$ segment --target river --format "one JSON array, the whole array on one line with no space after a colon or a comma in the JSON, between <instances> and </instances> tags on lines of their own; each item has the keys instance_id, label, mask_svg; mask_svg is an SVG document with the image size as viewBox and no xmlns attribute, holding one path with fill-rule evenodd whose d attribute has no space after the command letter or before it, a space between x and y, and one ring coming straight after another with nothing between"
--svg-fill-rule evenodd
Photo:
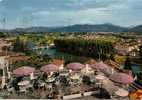
<instances>
[{"instance_id":1,"label":"river","mask_svg":"<svg viewBox=\"0 0 142 100\"><path fill-rule=\"evenodd\" d=\"M79 62L84 63L84 61L86 61L90 58L86 57L76 56L74 55L62 52L61 52L54 48L55 49L51 48L41 48L43 49L38 49L35 51L39 54L44 55L48 55L52 58L59 59L63 59L65 61ZM142 70L141 66L136 64L132 64L132 69L134 74L135 72L135 74L140 72Z\"/></svg>"},{"instance_id":2,"label":"river","mask_svg":"<svg viewBox=\"0 0 142 100\"><path fill-rule=\"evenodd\" d=\"M38 49L37 48L36 53L43 55L48 55L52 58L59 59L63 59L65 61L69 61L78 62L82 62L82 63L90 58L86 57L84 57L73 55L71 54L58 51L55 47L54 49L52 48L45 48L43 49Z\"/></svg>"}]
</instances>

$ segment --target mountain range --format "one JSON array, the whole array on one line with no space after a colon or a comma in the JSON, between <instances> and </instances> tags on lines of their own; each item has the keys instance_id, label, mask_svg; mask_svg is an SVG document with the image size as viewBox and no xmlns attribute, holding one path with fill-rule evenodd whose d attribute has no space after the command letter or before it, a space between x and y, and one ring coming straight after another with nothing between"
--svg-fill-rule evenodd
<instances>
[{"instance_id":1,"label":"mountain range","mask_svg":"<svg viewBox=\"0 0 142 100\"><path fill-rule=\"evenodd\" d=\"M104 24L100 24L96 25L88 24L79 24L67 26L57 27L41 27L43 26L37 27L22 28L18 28L9 30L0 30L0 31L17 33L24 32L133 32L142 33L142 25L140 25L132 27L124 27L116 25L110 24L111 23L108 23Z\"/></svg>"}]
</instances>

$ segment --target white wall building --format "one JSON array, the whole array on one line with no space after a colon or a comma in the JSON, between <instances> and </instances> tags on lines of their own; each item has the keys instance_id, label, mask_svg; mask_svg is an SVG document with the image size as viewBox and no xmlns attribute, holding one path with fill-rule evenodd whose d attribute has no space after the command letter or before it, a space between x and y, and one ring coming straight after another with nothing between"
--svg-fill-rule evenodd
<instances>
[{"instance_id":1,"label":"white wall building","mask_svg":"<svg viewBox=\"0 0 142 100\"><path fill-rule=\"evenodd\" d=\"M10 76L9 67L9 63L8 58L10 57L6 56L0 56L0 68L2 71L1 82L2 82L0 87L3 88L5 86L6 82L6 77L9 78L10 78L11 74Z\"/></svg>"}]
</instances>

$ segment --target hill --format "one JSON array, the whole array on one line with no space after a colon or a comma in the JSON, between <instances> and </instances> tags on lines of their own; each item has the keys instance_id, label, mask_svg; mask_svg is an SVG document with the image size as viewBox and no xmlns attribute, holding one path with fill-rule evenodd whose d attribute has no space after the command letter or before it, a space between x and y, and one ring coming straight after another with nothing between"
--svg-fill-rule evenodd
<instances>
[{"instance_id":1,"label":"hill","mask_svg":"<svg viewBox=\"0 0 142 100\"><path fill-rule=\"evenodd\" d=\"M142 25L140 25L133 27L129 28L131 27L122 27L117 25L113 25L113 24L108 23L106 24L100 24L96 25L86 24L79 24L67 26L57 27L41 27L43 26L37 27L22 28L18 28L10 30L0 30L2 33L3 31L6 32L18 33L25 32L133 32L142 33Z\"/></svg>"},{"instance_id":2,"label":"hill","mask_svg":"<svg viewBox=\"0 0 142 100\"><path fill-rule=\"evenodd\" d=\"M17 28L9 31L14 32L122 32L127 31L127 28L126 28L119 26L111 24L103 24L95 25L85 24L81 25L80 24L76 25L67 26L59 27L38 27L22 28Z\"/></svg>"},{"instance_id":3,"label":"hill","mask_svg":"<svg viewBox=\"0 0 142 100\"><path fill-rule=\"evenodd\" d=\"M129 28L129 32L131 32L142 33L142 25L139 25L134 27L130 29Z\"/></svg>"}]
</instances>

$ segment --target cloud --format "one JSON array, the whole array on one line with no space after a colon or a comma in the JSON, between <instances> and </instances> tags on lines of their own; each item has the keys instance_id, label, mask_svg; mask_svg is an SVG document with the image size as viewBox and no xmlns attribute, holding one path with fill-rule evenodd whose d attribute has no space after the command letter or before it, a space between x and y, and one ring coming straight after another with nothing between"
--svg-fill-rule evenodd
<instances>
[{"instance_id":1,"label":"cloud","mask_svg":"<svg viewBox=\"0 0 142 100\"><path fill-rule=\"evenodd\" d=\"M141 24L142 22L141 17L142 19L142 8L141 3L142 5L142 0L0 0L1 1L0 6L0 14L4 13L8 20L7 24L10 25L6 27L9 27L18 26L21 24L23 17L28 17L33 20L32 21L33 24L36 23L36 25L45 26L57 26L73 24L89 23L94 24L110 22L111 23L120 25L125 26L127 26L135 24ZM19 19L18 20L18 21L15 20ZM12 25L14 26L9 26Z\"/></svg>"},{"instance_id":2,"label":"cloud","mask_svg":"<svg viewBox=\"0 0 142 100\"><path fill-rule=\"evenodd\" d=\"M32 14L34 15L37 16L35 15L40 16L46 16L50 14L52 12L46 11L40 11Z\"/></svg>"},{"instance_id":3,"label":"cloud","mask_svg":"<svg viewBox=\"0 0 142 100\"><path fill-rule=\"evenodd\" d=\"M101 23L107 18L111 16L111 12L105 8L88 8L90 9L75 11L77 12L72 11L68 12L68 11L53 12L45 11L40 11L33 14L33 15L35 19L39 19L39 20L38 24L40 22L46 26L59 26L71 24L84 24L89 23L94 24ZM101 21L99 20L100 18L101 16Z\"/></svg>"},{"instance_id":4,"label":"cloud","mask_svg":"<svg viewBox=\"0 0 142 100\"><path fill-rule=\"evenodd\" d=\"M97 8L106 7L114 4L118 4L122 2L124 0L5 0L5 3L4 1L3 6L5 6L5 8L13 10L19 10L24 8L22 7L31 7L32 5L32 8L37 8L39 10L43 10L58 11L56 10L60 11L64 11L67 10L65 11L81 10L91 8Z\"/></svg>"},{"instance_id":5,"label":"cloud","mask_svg":"<svg viewBox=\"0 0 142 100\"><path fill-rule=\"evenodd\" d=\"M115 24L121 25L124 26L128 26L134 24L141 24L142 22L142 21L140 21L142 15L140 12L142 11L141 6L138 10L138 6L137 6L140 2L141 1L137 0L137 2L133 2L132 0L121 1L123 0L114 1L116 0L105 0L107 1L101 0L96 0L96 2L92 3L95 0L81 0L83 1L79 4L80 0L77 0L73 2L70 2L70 5L75 7L75 8L72 9L60 10L59 11L55 9L54 11L46 10L37 11L34 15L36 19L40 19L41 20L37 23L43 22L41 23L47 26L52 26L57 25L59 26L71 24L84 24L86 23L97 24L109 22ZM77 6L75 5L86 5L86 7L80 8L79 9L74 6ZM90 6L88 7L89 4L95 6L90 7ZM75 3L76 4L72 5L71 4Z\"/></svg>"}]
</instances>

